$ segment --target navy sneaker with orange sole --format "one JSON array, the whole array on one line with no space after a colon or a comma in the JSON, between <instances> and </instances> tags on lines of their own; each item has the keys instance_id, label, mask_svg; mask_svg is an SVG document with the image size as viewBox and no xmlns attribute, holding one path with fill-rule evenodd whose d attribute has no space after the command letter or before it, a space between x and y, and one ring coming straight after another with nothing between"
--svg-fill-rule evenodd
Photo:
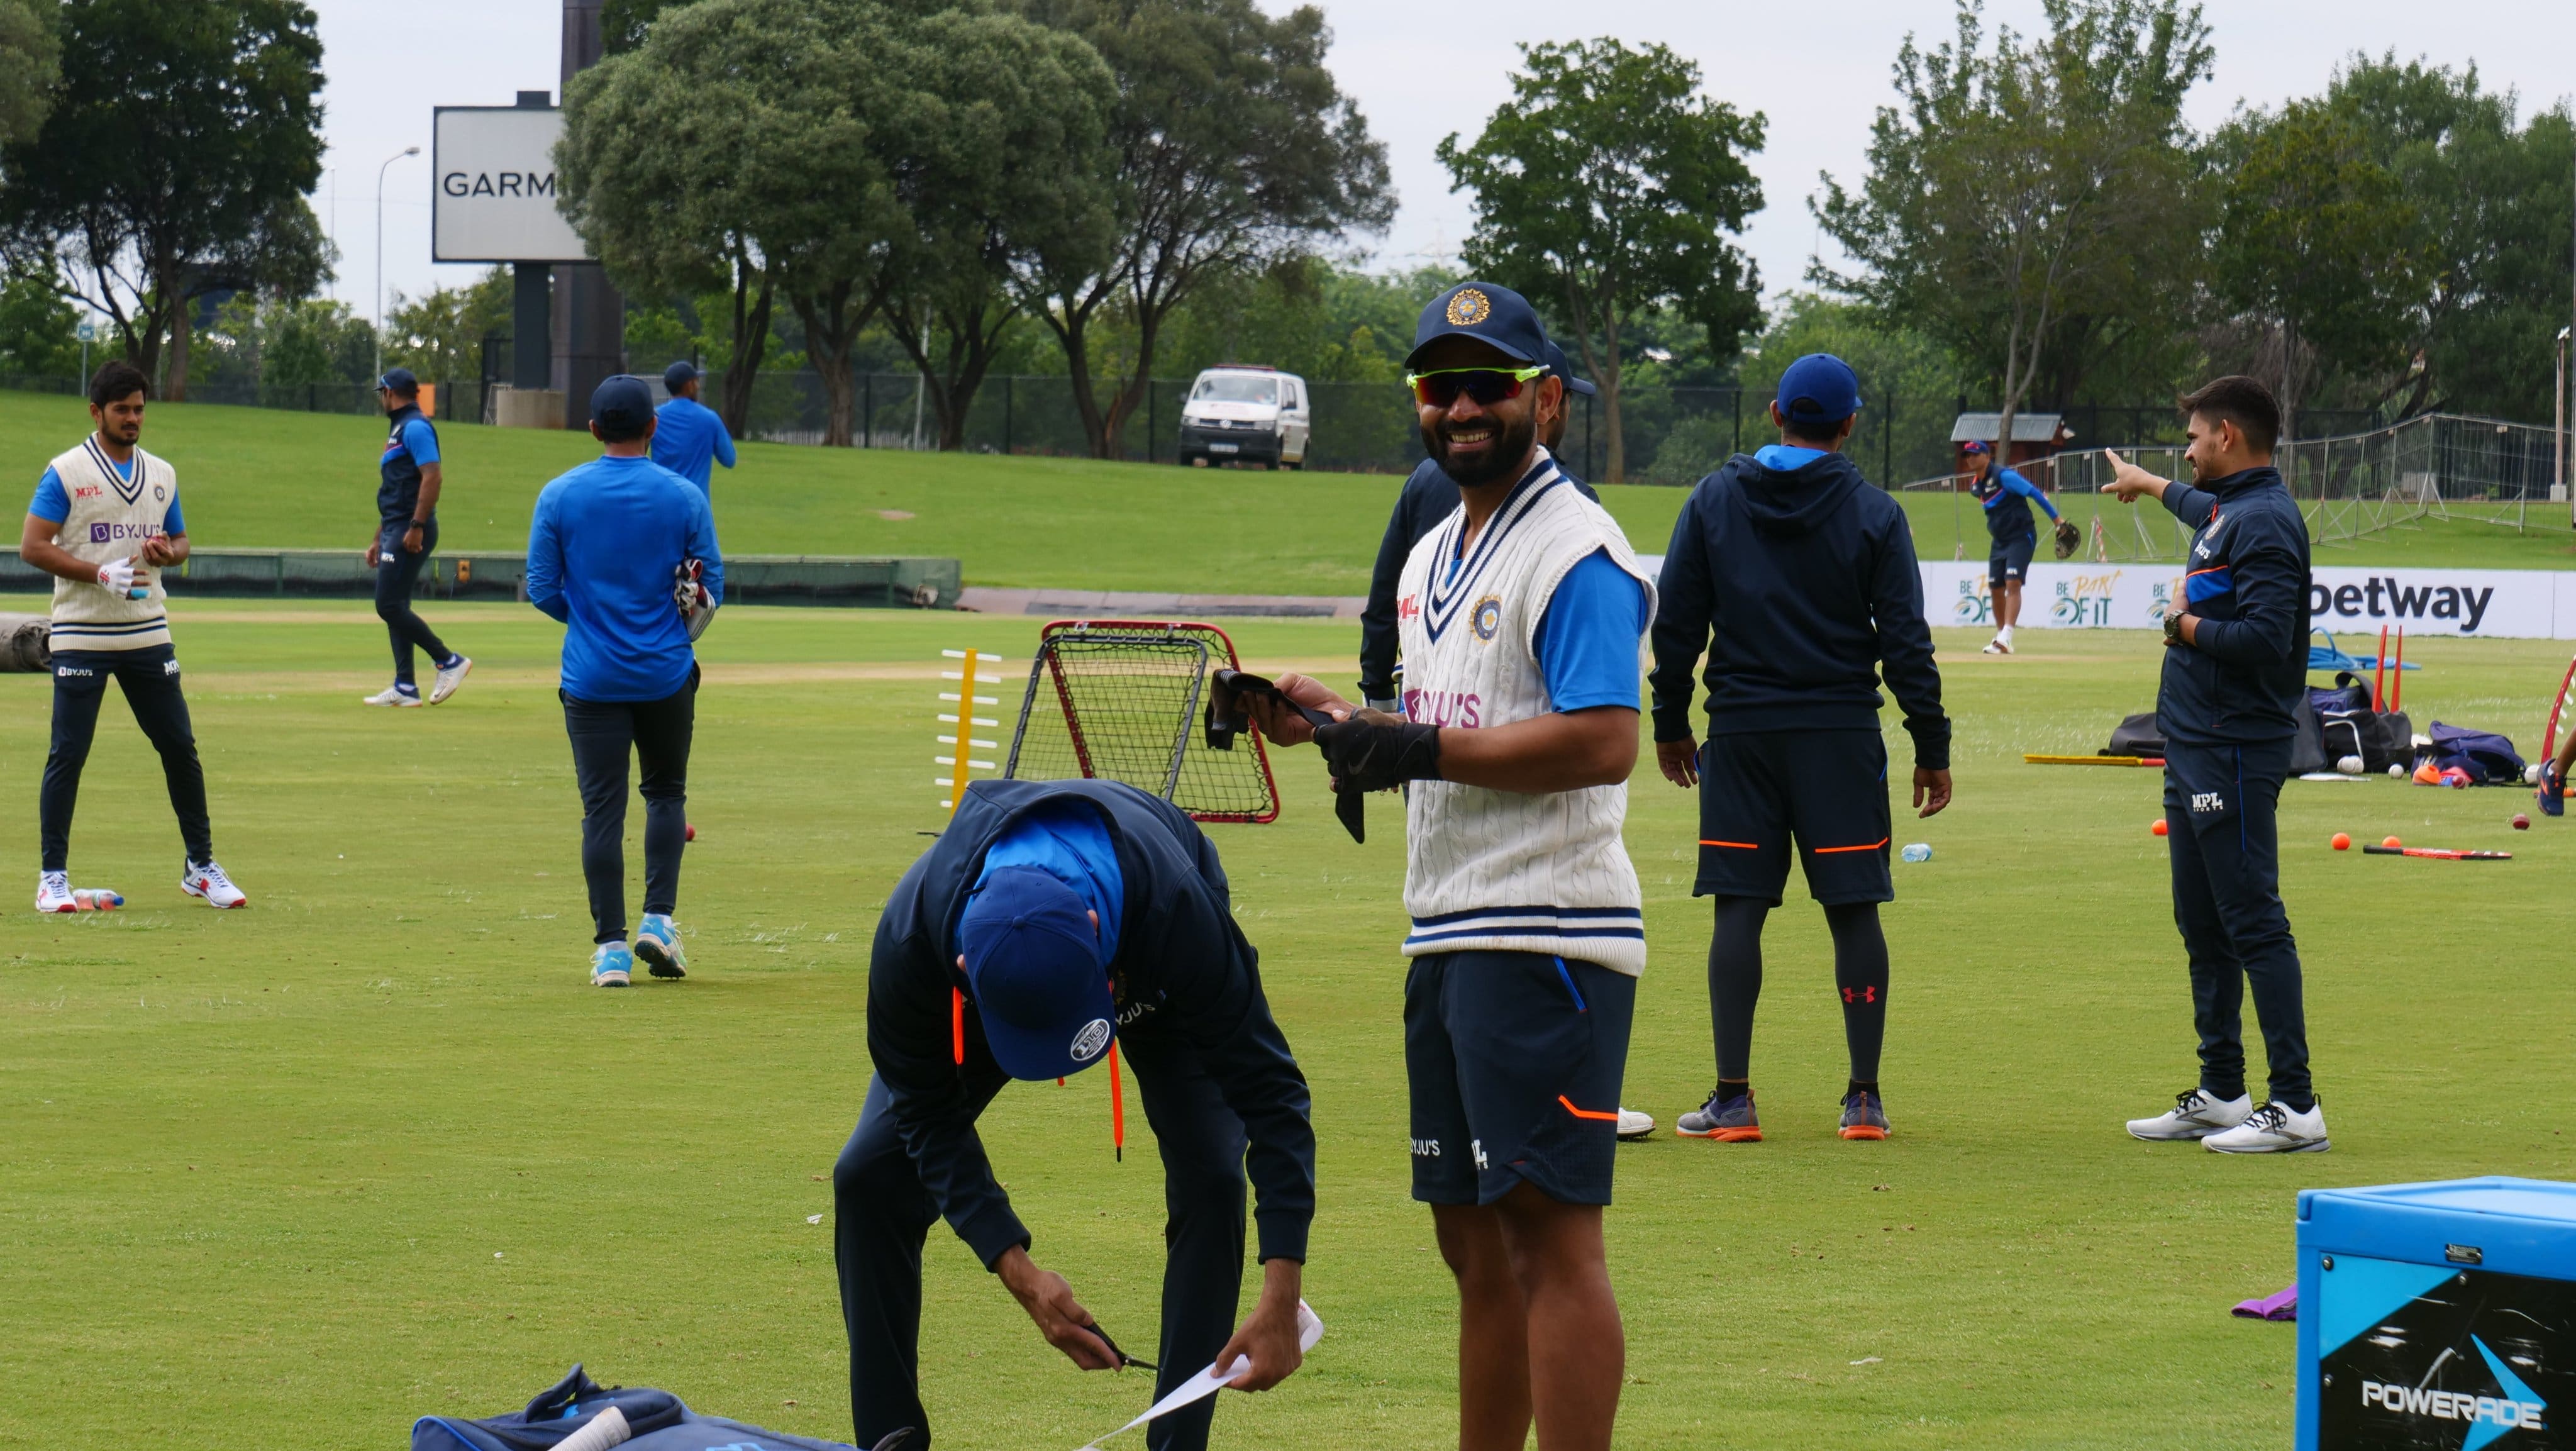
<instances>
[{"instance_id":1,"label":"navy sneaker with orange sole","mask_svg":"<svg viewBox=\"0 0 2576 1451\"><path fill-rule=\"evenodd\" d=\"M1889 1136L1889 1126L1879 1095L1863 1089L1847 1095L1843 1102L1843 1113L1838 1131L1839 1137L1848 1140L1883 1140Z\"/></svg>"},{"instance_id":2,"label":"navy sneaker with orange sole","mask_svg":"<svg viewBox=\"0 0 2576 1451\"><path fill-rule=\"evenodd\" d=\"M1714 1091L1701 1108L1681 1114L1676 1121L1676 1135L1706 1139L1717 1142L1759 1142L1762 1138L1752 1093L1748 1091L1722 1102Z\"/></svg>"}]
</instances>

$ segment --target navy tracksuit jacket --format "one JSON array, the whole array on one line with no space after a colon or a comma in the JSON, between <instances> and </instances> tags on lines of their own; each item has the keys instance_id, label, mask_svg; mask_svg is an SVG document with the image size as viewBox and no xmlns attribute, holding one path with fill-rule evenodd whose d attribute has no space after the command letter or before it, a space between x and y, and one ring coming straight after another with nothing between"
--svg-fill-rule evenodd
<instances>
[{"instance_id":1,"label":"navy tracksuit jacket","mask_svg":"<svg viewBox=\"0 0 2576 1451\"><path fill-rule=\"evenodd\" d=\"M1163 1160L1167 1221L1157 1397L1211 1362L1233 1330L1243 1273L1246 1168L1255 1191L1259 1257L1304 1261L1315 1202L1315 1152L1308 1087L1265 1001L1256 954L1231 917L1228 882L1213 844L1173 805L1115 781L974 782L936 845L908 870L887 901L873 944L867 1007L868 1048L876 1069L857 1125L835 1168L836 1254L848 1338L856 1444L865 1447L906 1426L929 1430L916 1379L922 1249L930 1223L943 1217L989 1269L1008 1248L1032 1242L987 1160L974 1123L1009 1080L992 1058L971 1000L961 1020L952 1017L952 991L965 989L951 927L993 841L1030 806L1074 795L1104 811L1123 877L1125 902L1117 954L1110 964L1118 1007L1117 1045L1133 1075ZM1146 1441L1158 1451L1195 1451L1205 1445L1213 1398L1153 1422Z\"/></svg>"},{"instance_id":2,"label":"navy tracksuit jacket","mask_svg":"<svg viewBox=\"0 0 2576 1451\"><path fill-rule=\"evenodd\" d=\"M2296 732L2295 704L2306 685L2310 552L2304 520L2277 470L2265 466L2221 478L2202 488L2175 482L2164 491L2163 504L2194 532L2178 607L2196 618L2194 645L2175 644L2164 653L2157 717L2167 741L2165 802L2176 920L2190 959L2203 1090L2226 1099L2246 1093L2240 1004L2249 981L2266 1046L2270 1098L2303 1109L2313 1102L2305 1035L2301 966L2279 887L2276 810Z\"/></svg>"}]
</instances>

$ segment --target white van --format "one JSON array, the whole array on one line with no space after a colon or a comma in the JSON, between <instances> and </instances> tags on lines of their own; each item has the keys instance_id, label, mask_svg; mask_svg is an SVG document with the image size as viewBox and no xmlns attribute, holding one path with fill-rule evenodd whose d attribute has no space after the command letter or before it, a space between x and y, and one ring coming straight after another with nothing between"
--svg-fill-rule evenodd
<instances>
[{"instance_id":1,"label":"white van","mask_svg":"<svg viewBox=\"0 0 2576 1451\"><path fill-rule=\"evenodd\" d=\"M1301 469L1311 430L1310 393L1303 379L1265 366L1228 364L1206 370L1197 377L1182 407L1177 454L1182 462L1196 467L1232 462Z\"/></svg>"}]
</instances>

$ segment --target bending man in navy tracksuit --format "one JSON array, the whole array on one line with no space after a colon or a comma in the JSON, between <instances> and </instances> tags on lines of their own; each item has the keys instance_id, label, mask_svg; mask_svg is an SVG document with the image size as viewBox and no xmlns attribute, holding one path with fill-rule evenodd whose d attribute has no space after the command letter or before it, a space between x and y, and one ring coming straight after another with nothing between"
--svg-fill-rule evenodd
<instances>
[{"instance_id":1,"label":"bending man in navy tracksuit","mask_svg":"<svg viewBox=\"0 0 2576 1451\"><path fill-rule=\"evenodd\" d=\"M1062 1079L1124 1052L1161 1151L1168 1213L1157 1396L1208 1366L1248 1354L1254 1367L1232 1385L1267 1390L1301 1364L1297 1310L1314 1200L1315 1151L1307 1086L1265 1002L1256 953L1231 918L1228 882L1214 847L1177 807L1117 782L982 781L969 787L947 830L890 894L873 943L867 1010L868 1045L876 1069L857 1125L835 1168L836 1256L849 1345L855 1441L865 1447L904 1427L928 1429L917 1386L922 1250L929 1225L943 1217L1059 1349L1081 1369L1114 1369L1126 1362L1058 1275L1039 1269L1027 1254L1032 1242L986 1158L975 1121L1011 1079ZM1196 1451L1207 1444L1213 1398L1155 1420L1146 1436L1154 1451ZM1256 1309L1235 1327L1243 1265L1247 1163L1264 1281Z\"/></svg>"},{"instance_id":2,"label":"bending man in navy tracksuit","mask_svg":"<svg viewBox=\"0 0 2576 1451\"><path fill-rule=\"evenodd\" d=\"M2061 517L2052 502L2022 474L1993 460L1986 443L1971 441L1965 451L1986 458L1985 469L1976 486L1990 535L1989 580L1997 632L1982 653L2010 655L2028 570L2037 548L2037 535L2029 504L2036 501L2055 524Z\"/></svg>"},{"instance_id":3,"label":"bending man in navy tracksuit","mask_svg":"<svg viewBox=\"0 0 2576 1451\"><path fill-rule=\"evenodd\" d=\"M2304 1029L2302 971L2280 890L2275 811L2296 736L2295 708L2306 683L2310 549L2302 515L2271 460L2280 420L2277 402L2262 382L2241 376L2219 378L2184 399L2194 485L2162 480L2109 453L2116 475L2105 489L2126 502L2153 496L2194 531L2182 602L2167 615L2157 720L2167 742L2165 797L2175 916L2189 959L2201 1064L2200 1082L2164 1114L2127 1123L2130 1134L2152 1140L2200 1139L2212 1150L2243 1153L2315 1151L2330 1147L2326 1126L2311 1085ZM2249 982L2267 1054L2269 1101L2252 1105L2246 1087L2240 1003Z\"/></svg>"},{"instance_id":4,"label":"bending man in navy tracksuit","mask_svg":"<svg viewBox=\"0 0 2576 1451\"><path fill-rule=\"evenodd\" d=\"M1783 442L1731 460L1697 486L1675 526L1659 585L1651 680L1658 762L1669 781L1701 790L1701 842L1695 893L1716 898L1708 965L1718 1085L1704 1105L1679 1117L1679 1134L1735 1143L1761 1139L1749 1078L1751 1029L1762 978L1761 935L1767 912L1781 902L1794 835L1812 896L1825 908L1851 1063L1838 1133L1845 1139L1883 1139L1889 1130L1877 1079L1890 968L1876 904L1892 900L1887 759L1878 719L1880 667L1914 743L1913 803L1926 818L1950 802L1949 735L1911 534L1903 510L1839 451L1852 432L1860 402L1853 370L1830 354L1803 356L1782 374L1772 412ZM1692 671L1706 651L1709 737L1704 756L1691 739Z\"/></svg>"}]
</instances>

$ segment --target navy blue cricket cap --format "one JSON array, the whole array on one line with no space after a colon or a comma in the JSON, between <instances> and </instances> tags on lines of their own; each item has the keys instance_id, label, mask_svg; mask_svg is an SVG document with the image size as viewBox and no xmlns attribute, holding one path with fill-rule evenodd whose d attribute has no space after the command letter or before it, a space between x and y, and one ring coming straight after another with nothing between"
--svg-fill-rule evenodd
<instances>
[{"instance_id":1,"label":"navy blue cricket cap","mask_svg":"<svg viewBox=\"0 0 2576 1451\"><path fill-rule=\"evenodd\" d=\"M1834 355L1820 353L1801 356L1782 373L1776 389L1777 404L1783 416L1795 423L1811 425L1837 425L1854 414L1862 404L1857 376L1847 363Z\"/></svg>"},{"instance_id":2,"label":"navy blue cricket cap","mask_svg":"<svg viewBox=\"0 0 2576 1451\"><path fill-rule=\"evenodd\" d=\"M1597 394L1597 389L1594 384L1576 375L1569 357L1562 348L1551 340L1546 345L1546 360L1552 372L1562 380L1567 388L1574 393L1589 396Z\"/></svg>"},{"instance_id":3,"label":"navy blue cricket cap","mask_svg":"<svg viewBox=\"0 0 2576 1451\"><path fill-rule=\"evenodd\" d=\"M1010 1077L1032 1081L1071 1076L1101 1060L1114 1035L1115 1008L1097 932L1083 899L1056 876L1036 867L1002 867L987 875L959 918L958 937L969 985L995 1061Z\"/></svg>"},{"instance_id":4,"label":"navy blue cricket cap","mask_svg":"<svg viewBox=\"0 0 2576 1451\"><path fill-rule=\"evenodd\" d=\"M686 360L672 362L665 370L662 376L667 390L675 392L684 385L701 377L701 372L694 364Z\"/></svg>"},{"instance_id":5,"label":"navy blue cricket cap","mask_svg":"<svg viewBox=\"0 0 2576 1451\"><path fill-rule=\"evenodd\" d=\"M393 391L404 396L416 396L419 385L414 373L407 368L397 367L383 373L378 382L378 388Z\"/></svg>"},{"instance_id":6,"label":"navy blue cricket cap","mask_svg":"<svg viewBox=\"0 0 2576 1451\"><path fill-rule=\"evenodd\" d=\"M1471 280L1441 293L1424 308L1418 322L1415 344L1406 361L1409 368L1415 366L1422 351L1431 343L1449 336L1468 336L1483 341L1525 363L1547 364L1549 344L1537 314L1520 294L1497 284Z\"/></svg>"},{"instance_id":7,"label":"navy blue cricket cap","mask_svg":"<svg viewBox=\"0 0 2576 1451\"><path fill-rule=\"evenodd\" d=\"M620 374L607 377L595 389L590 402L590 419L609 430L640 430L653 415L653 401L649 385L642 379L632 375Z\"/></svg>"}]
</instances>

